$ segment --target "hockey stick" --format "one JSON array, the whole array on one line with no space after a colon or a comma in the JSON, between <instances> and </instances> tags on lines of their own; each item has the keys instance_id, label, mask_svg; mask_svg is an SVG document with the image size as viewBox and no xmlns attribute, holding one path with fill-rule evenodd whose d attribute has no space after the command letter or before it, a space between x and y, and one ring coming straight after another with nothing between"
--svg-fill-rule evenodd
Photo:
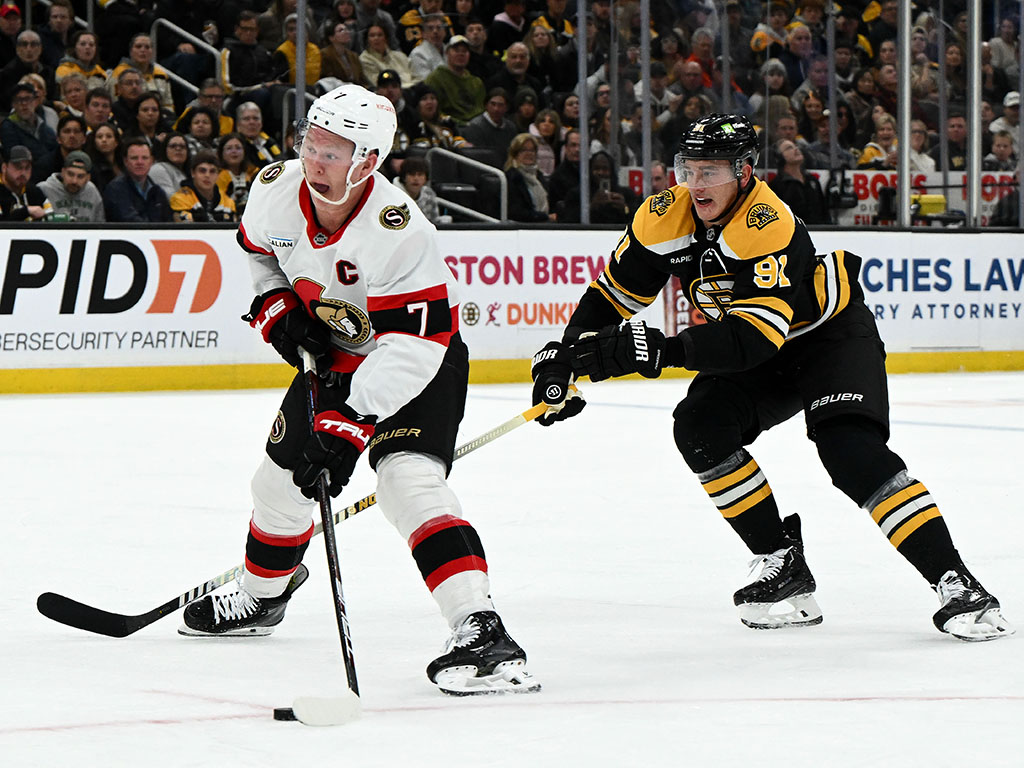
<instances>
[{"instance_id":1,"label":"hockey stick","mask_svg":"<svg viewBox=\"0 0 1024 768\"><path fill-rule=\"evenodd\" d=\"M341 724L358 718L361 713L361 704L350 630L342 587L339 558L329 492L327 471L323 470L316 479L315 492L320 511L328 567L347 683L347 691L340 697L300 697L294 700L292 710L298 720L309 725L328 725ZM306 383L306 412L310 436L315 434L318 393L318 380L315 364L311 354L303 350L304 375Z\"/></svg>"},{"instance_id":2,"label":"hockey stick","mask_svg":"<svg viewBox=\"0 0 1024 768\"><path fill-rule=\"evenodd\" d=\"M37 610L51 620L86 631L118 638L126 637L170 614L236 578L244 567L240 564L202 583L147 612L135 615L112 613L77 601L57 593L47 592L38 596ZM460 458L543 414L547 409L543 402L526 410L456 449L455 460ZM370 494L341 510L334 511L332 517L335 524L347 519L376 504L376 494ZM316 522L313 535L319 535L323 530L323 522Z\"/></svg>"}]
</instances>

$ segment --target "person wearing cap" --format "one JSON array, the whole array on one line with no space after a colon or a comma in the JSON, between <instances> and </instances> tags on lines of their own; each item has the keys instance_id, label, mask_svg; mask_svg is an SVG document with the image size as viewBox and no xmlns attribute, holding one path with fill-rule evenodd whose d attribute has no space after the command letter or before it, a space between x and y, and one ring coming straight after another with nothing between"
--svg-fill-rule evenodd
<instances>
[{"instance_id":1,"label":"person wearing cap","mask_svg":"<svg viewBox=\"0 0 1024 768\"><path fill-rule=\"evenodd\" d=\"M333 77L343 82L355 83L368 88L369 82L366 78L357 52L352 48L353 42L353 28L347 23L336 19L326 32L326 45L320 49L321 65L321 78Z\"/></svg>"},{"instance_id":2,"label":"person wearing cap","mask_svg":"<svg viewBox=\"0 0 1024 768\"><path fill-rule=\"evenodd\" d=\"M419 6L413 6L398 18L398 27L399 45L402 51L409 55L419 46L424 38L424 25L427 18L433 15L442 15L446 27L451 28L451 19L442 11L443 0L420 0Z\"/></svg>"},{"instance_id":3,"label":"person wearing cap","mask_svg":"<svg viewBox=\"0 0 1024 768\"><path fill-rule=\"evenodd\" d=\"M1016 156L1020 157L1019 138L1020 110L1020 93L1016 91L1009 91L1003 99L1003 114L991 122L988 130L993 135L1003 131L1011 133L1013 145L1013 151Z\"/></svg>"},{"instance_id":4,"label":"person wearing cap","mask_svg":"<svg viewBox=\"0 0 1024 768\"><path fill-rule=\"evenodd\" d=\"M16 39L21 30L22 22L22 15L20 9L12 0L0 4L0 62L9 62L15 57Z\"/></svg>"},{"instance_id":5,"label":"person wearing cap","mask_svg":"<svg viewBox=\"0 0 1024 768\"><path fill-rule=\"evenodd\" d=\"M58 148L57 138L55 133L36 112L37 96L35 87L29 82L14 85L12 97L13 111L0 125L0 143L5 147L25 146L34 158L32 183L37 183L48 176L52 169L52 159Z\"/></svg>"},{"instance_id":6,"label":"person wearing cap","mask_svg":"<svg viewBox=\"0 0 1024 768\"><path fill-rule=\"evenodd\" d=\"M468 143L460 132L458 124L449 116L441 112L437 95L433 88L426 83L420 83L410 93L410 109L404 117L404 124L399 126L408 138L408 146L426 150L432 147L440 147L449 150L464 146Z\"/></svg>"},{"instance_id":7,"label":"person wearing cap","mask_svg":"<svg viewBox=\"0 0 1024 768\"><path fill-rule=\"evenodd\" d=\"M385 70L393 70L399 74L403 89L408 89L420 82L413 74L408 57L400 51L389 47L388 43L387 28L378 24L373 24L365 31L365 41L364 50L360 53L359 58L365 76L371 82L375 82L379 74Z\"/></svg>"},{"instance_id":8,"label":"person wearing cap","mask_svg":"<svg viewBox=\"0 0 1024 768\"><path fill-rule=\"evenodd\" d=\"M423 38L409 55L410 66L414 78L420 81L424 80L438 67L445 63L444 54L444 43L448 30L444 15L434 14L424 18L422 30Z\"/></svg>"},{"instance_id":9,"label":"person wearing cap","mask_svg":"<svg viewBox=\"0 0 1024 768\"><path fill-rule=\"evenodd\" d=\"M449 115L460 124L466 124L484 112L484 106L486 91L483 81L468 71L470 52L467 37L457 34L449 40L445 47L445 62L428 75L424 82L431 86L437 93L441 111Z\"/></svg>"},{"instance_id":10,"label":"person wearing cap","mask_svg":"<svg viewBox=\"0 0 1024 768\"><path fill-rule=\"evenodd\" d=\"M33 169L33 157L31 151L23 145L5 145L4 159L0 171L0 221L38 221L53 213L52 205L45 195L31 180Z\"/></svg>"},{"instance_id":11,"label":"person wearing cap","mask_svg":"<svg viewBox=\"0 0 1024 768\"><path fill-rule=\"evenodd\" d=\"M64 159L62 170L52 174L37 185L52 205L55 220L64 220L74 222L106 222L102 196L96 186L91 180L92 160L85 152L76 150L69 153Z\"/></svg>"}]
</instances>

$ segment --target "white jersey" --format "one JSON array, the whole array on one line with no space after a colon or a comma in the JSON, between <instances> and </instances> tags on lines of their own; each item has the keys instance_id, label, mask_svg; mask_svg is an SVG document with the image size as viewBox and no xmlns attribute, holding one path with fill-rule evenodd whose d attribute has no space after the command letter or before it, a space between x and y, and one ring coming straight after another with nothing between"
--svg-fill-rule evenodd
<instances>
[{"instance_id":1,"label":"white jersey","mask_svg":"<svg viewBox=\"0 0 1024 768\"><path fill-rule=\"evenodd\" d=\"M361 199L345 224L334 234L321 230L314 216L312 199L297 159L268 165L254 179L239 231L238 242L250 255L255 290L258 295L276 288L292 288L312 315L331 327L336 371L354 372L348 403L357 413L385 419L419 394L438 371L452 335L458 331L457 286L453 275L439 253L435 229L411 199L376 172L352 192Z\"/></svg>"}]
</instances>

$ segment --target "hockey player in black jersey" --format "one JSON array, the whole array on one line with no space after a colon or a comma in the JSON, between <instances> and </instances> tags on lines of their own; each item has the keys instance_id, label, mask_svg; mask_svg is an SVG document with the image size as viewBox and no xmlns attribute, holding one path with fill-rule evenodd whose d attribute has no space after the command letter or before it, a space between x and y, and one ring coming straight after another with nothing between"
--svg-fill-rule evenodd
<instances>
[{"instance_id":1,"label":"hockey player in black jersey","mask_svg":"<svg viewBox=\"0 0 1024 768\"><path fill-rule=\"evenodd\" d=\"M909 475L904 461L887 446L889 427L884 348L858 282L860 258L843 250L816 256L808 231L767 185L752 175L757 156L757 136L745 117L714 114L696 121L682 136L676 160L677 185L646 200L618 242L603 274L587 288L560 341L551 342L533 358L534 402L562 403L570 381L586 375L594 381L636 373L654 379L666 367L683 367L699 372L673 414L675 444L719 511L756 557L752 581L733 595L743 624L757 629L814 625L823 619L814 597L815 583L804 556L799 519L794 514L782 520L767 479L746 448L762 432L803 411L808 433L833 484L869 513L884 535L937 592L941 606L933 618L936 628L964 640L989 640L1013 633L997 602L965 567L936 504L926 487ZM678 276L691 301L708 320L669 337L639 321L621 323L652 303L670 276ZM574 415L583 408L579 402L541 421L546 424Z\"/></svg>"}]
</instances>

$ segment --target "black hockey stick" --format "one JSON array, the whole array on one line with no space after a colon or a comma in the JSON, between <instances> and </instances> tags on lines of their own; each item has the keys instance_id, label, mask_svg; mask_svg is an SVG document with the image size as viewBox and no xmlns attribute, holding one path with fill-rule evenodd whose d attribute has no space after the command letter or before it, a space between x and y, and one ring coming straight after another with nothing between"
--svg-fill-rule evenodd
<instances>
[{"instance_id":1,"label":"black hockey stick","mask_svg":"<svg viewBox=\"0 0 1024 768\"><path fill-rule=\"evenodd\" d=\"M112 613L80 602L57 593L47 592L40 595L37 600L37 610L51 620L86 631L119 638L128 636L168 615L236 578L242 571L242 565L237 565L149 611L135 615ZM530 408L456 449L455 460L460 458L522 425L533 420L545 412L546 406L542 403ZM334 511L332 517L335 524L347 519L376 504L375 494L370 494L341 510ZM319 535L323 530L323 522L316 522L313 535Z\"/></svg>"}]
</instances>

